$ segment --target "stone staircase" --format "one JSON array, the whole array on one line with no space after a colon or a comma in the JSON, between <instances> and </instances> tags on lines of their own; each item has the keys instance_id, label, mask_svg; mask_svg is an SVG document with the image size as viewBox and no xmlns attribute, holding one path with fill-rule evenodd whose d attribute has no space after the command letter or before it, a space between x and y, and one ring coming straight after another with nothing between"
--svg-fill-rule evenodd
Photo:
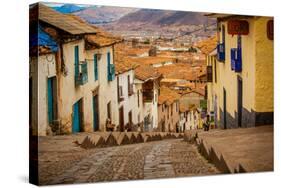
<instances>
[{"instance_id":1,"label":"stone staircase","mask_svg":"<svg viewBox=\"0 0 281 188\"><path fill-rule=\"evenodd\" d=\"M146 142L159 141L165 139L172 139L183 138L184 134L183 133L179 133L157 132L148 132L144 133L134 132L95 132L97 133L88 134L83 138L81 138L81 137L77 140L73 142L85 149L97 148L102 147L109 147L122 145L131 144L142 143Z\"/></svg>"}]
</instances>

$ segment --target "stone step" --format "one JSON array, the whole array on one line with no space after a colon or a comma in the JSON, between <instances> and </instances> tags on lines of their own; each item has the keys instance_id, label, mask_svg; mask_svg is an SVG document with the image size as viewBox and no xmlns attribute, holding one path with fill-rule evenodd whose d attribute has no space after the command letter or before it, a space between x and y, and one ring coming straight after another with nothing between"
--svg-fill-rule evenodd
<instances>
[{"instance_id":1,"label":"stone step","mask_svg":"<svg viewBox=\"0 0 281 188\"><path fill-rule=\"evenodd\" d=\"M160 132L145 132L141 133L137 132L96 132L94 133L85 133L84 136L80 135L80 136L76 138L75 144L81 147L86 149L90 149L96 147L108 147L122 145L139 143L155 141L159 141L165 139L182 138L186 136L182 133L178 133Z\"/></svg>"}]
</instances>

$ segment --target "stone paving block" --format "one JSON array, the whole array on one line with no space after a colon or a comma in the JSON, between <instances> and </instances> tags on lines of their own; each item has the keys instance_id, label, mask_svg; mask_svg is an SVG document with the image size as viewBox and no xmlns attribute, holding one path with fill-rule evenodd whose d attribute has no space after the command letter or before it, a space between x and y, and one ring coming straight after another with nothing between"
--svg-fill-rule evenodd
<instances>
[{"instance_id":1,"label":"stone paving block","mask_svg":"<svg viewBox=\"0 0 281 188\"><path fill-rule=\"evenodd\" d=\"M93 134L90 136L89 137L92 143L95 143L95 147L104 147L105 145L105 141L103 137L98 134Z\"/></svg>"},{"instance_id":2,"label":"stone paving block","mask_svg":"<svg viewBox=\"0 0 281 188\"><path fill-rule=\"evenodd\" d=\"M129 132L130 136L128 134L129 140L130 138L130 143L133 144L137 143L137 139L134 133L133 132Z\"/></svg>"},{"instance_id":3,"label":"stone paving block","mask_svg":"<svg viewBox=\"0 0 281 188\"><path fill-rule=\"evenodd\" d=\"M151 133L145 132L147 133L140 133L145 143L146 142L150 142L151 140Z\"/></svg>"},{"instance_id":4,"label":"stone paving block","mask_svg":"<svg viewBox=\"0 0 281 188\"><path fill-rule=\"evenodd\" d=\"M146 142L150 142L154 140L153 139L151 132L150 134L146 134L146 138L147 136L146 141Z\"/></svg>"},{"instance_id":5,"label":"stone paving block","mask_svg":"<svg viewBox=\"0 0 281 188\"><path fill-rule=\"evenodd\" d=\"M87 135L81 143L80 146L81 147L85 149L90 149L95 147L95 143L93 143L91 139L90 139Z\"/></svg>"},{"instance_id":6,"label":"stone paving block","mask_svg":"<svg viewBox=\"0 0 281 188\"><path fill-rule=\"evenodd\" d=\"M127 135L129 140L129 144L134 144L136 141L135 136L134 138L133 132L126 132L126 136Z\"/></svg>"},{"instance_id":7,"label":"stone paving block","mask_svg":"<svg viewBox=\"0 0 281 188\"><path fill-rule=\"evenodd\" d=\"M184 133L179 133L178 139L179 138L183 138Z\"/></svg>"},{"instance_id":8,"label":"stone paving block","mask_svg":"<svg viewBox=\"0 0 281 188\"><path fill-rule=\"evenodd\" d=\"M110 133L105 142L105 144L107 147L110 146L117 146L118 145L117 138L111 133Z\"/></svg>"},{"instance_id":9,"label":"stone paving block","mask_svg":"<svg viewBox=\"0 0 281 188\"><path fill-rule=\"evenodd\" d=\"M95 134L100 136L106 141L110 134L110 132L101 132L97 131L99 132L94 132L91 134Z\"/></svg>"},{"instance_id":10,"label":"stone paving block","mask_svg":"<svg viewBox=\"0 0 281 188\"><path fill-rule=\"evenodd\" d=\"M130 144L130 141L126 133L125 132L121 132L119 136L117 142L118 140L118 145L123 145Z\"/></svg>"},{"instance_id":11,"label":"stone paving block","mask_svg":"<svg viewBox=\"0 0 281 188\"><path fill-rule=\"evenodd\" d=\"M164 132L160 132L159 134L161 138L161 139L165 139L166 133Z\"/></svg>"},{"instance_id":12,"label":"stone paving block","mask_svg":"<svg viewBox=\"0 0 281 188\"><path fill-rule=\"evenodd\" d=\"M172 139L173 138L172 133L168 133L167 138L168 139Z\"/></svg>"},{"instance_id":13,"label":"stone paving block","mask_svg":"<svg viewBox=\"0 0 281 188\"><path fill-rule=\"evenodd\" d=\"M176 135L178 133L171 133L171 138L177 138Z\"/></svg>"},{"instance_id":14,"label":"stone paving block","mask_svg":"<svg viewBox=\"0 0 281 188\"><path fill-rule=\"evenodd\" d=\"M148 140L149 136L145 135L144 134L143 140L144 138L144 142L150 142Z\"/></svg>"},{"instance_id":15,"label":"stone paving block","mask_svg":"<svg viewBox=\"0 0 281 188\"><path fill-rule=\"evenodd\" d=\"M155 141L156 140L155 135L155 134L156 133L152 132L150 133L149 134L149 138L150 136L149 141Z\"/></svg>"},{"instance_id":16,"label":"stone paving block","mask_svg":"<svg viewBox=\"0 0 281 188\"><path fill-rule=\"evenodd\" d=\"M168 134L170 133L167 132L165 133L164 134L163 139L168 139Z\"/></svg>"},{"instance_id":17,"label":"stone paving block","mask_svg":"<svg viewBox=\"0 0 281 188\"><path fill-rule=\"evenodd\" d=\"M209 155L207 159L215 165L221 172L226 173L231 173L231 171L229 167L224 159L224 157L222 155L215 151L215 150L212 146L211 148L208 153L209 153ZM235 171L236 170L232 171L235 172Z\"/></svg>"},{"instance_id":18,"label":"stone paving block","mask_svg":"<svg viewBox=\"0 0 281 188\"><path fill-rule=\"evenodd\" d=\"M160 134L161 133L156 133L155 136L155 140L158 140L156 141L162 140L162 138Z\"/></svg>"},{"instance_id":19,"label":"stone paving block","mask_svg":"<svg viewBox=\"0 0 281 188\"><path fill-rule=\"evenodd\" d=\"M141 133L137 132L134 132L134 134L136 138L136 143L143 143L144 141L143 137L142 137Z\"/></svg>"}]
</instances>

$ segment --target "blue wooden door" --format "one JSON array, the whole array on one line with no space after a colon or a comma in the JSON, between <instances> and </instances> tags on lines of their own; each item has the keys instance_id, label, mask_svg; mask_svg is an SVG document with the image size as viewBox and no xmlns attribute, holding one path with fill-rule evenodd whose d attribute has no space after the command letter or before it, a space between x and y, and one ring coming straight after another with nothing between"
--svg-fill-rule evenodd
<instances>
[{"instance_id":1,"label":"blue wooden door","mask_svg":"<svg viewBox=\"0 0 281 188\"><path fill-rule=\"evenodd\" d=\"M94 96L93 97L92 101L93 105L92 103L93 113L93 130L95 131L99 130L99 121L98 117L99 119L98 115L99 117L98 112L98 96L96 95Z\"/></svg>"},{"instance_id":2,"label":"blue wooden door","mask_svg":"<svg viewBox=\"0 0 281 188\"><path fill-rule=\"evenodd\" d=\"M72 132L75 133L80 132L80 118L79 105L79 101L77 102L73 105L73 112L72 127Z\"/></svg>"},{"instance_id":3,"label":"blue wooden door","mask_svg":"<svg viewBox=\"0 0 281 188\"><path fill-rule=\"evenodd\" d=\"M54 119L54 108L53 97L54 99L53 92L53 78L48 78L47 85L48 101L48 122L51 123L52 123L52 122Z\"/></svg>"}]
</instances>

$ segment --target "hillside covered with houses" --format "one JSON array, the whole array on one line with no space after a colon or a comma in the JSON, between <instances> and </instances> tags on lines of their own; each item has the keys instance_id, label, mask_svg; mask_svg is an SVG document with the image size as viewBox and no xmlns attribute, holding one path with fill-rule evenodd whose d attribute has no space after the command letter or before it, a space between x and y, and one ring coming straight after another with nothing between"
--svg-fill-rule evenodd
<instances>
[{"instance_id":1,"label":"hillside covered with houses","mask_svg":"<svg viewBox=\"0 0 281 188\"><path fill-rule=\"evenodd\" d=\"M203 115L206 111L206 67L204 54L206 50L215 48L215 43L213 38L186 48L166 44L165 40L158 39L150 43L143 42L137 39L129 40L107 32L96 26L92 25L75 15L61 13L43 4L39 3L31 7L30 21L36 32L31 34L30 51L30 80L32 96L31 102L32 125L32 133L36 135L46 135L69 134L80 132L107 131L153 131L182 132L186 130L201 128ZM39 23L31 18L38 13Z\"/></svg>"}]
</instances>

